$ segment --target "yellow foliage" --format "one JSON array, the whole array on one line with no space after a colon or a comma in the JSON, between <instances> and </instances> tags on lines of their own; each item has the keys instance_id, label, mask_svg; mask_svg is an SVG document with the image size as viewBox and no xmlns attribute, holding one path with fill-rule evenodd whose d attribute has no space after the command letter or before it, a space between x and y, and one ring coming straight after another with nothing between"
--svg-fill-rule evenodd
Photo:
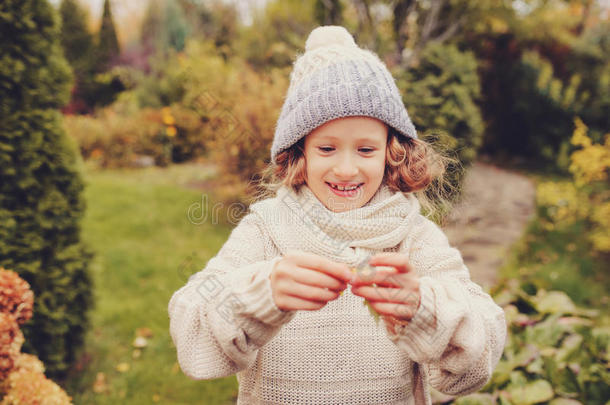
<instances>
[{"instance_id":1,"label":"yellow foliage","mask_svg":"<svg viewBox=\"0 0 610 405\"><path fill-rule=\"evenodd\" d=\"M172 137L176 136L177 132L177 131L176 127L172 126L168 126L167 128L166 126L166 134L168 137Z\"/></svg>"},{"instance_id":2,"label":"yellow foliage","mask_svg":"<svg viewBox=\"0 0 610 405\"><path fill-rule=\"evenodd\" d=\"M571 163L569 169L574 175L575 180L578 185L583 185L598 181L606 180L608 175L607 173L610 167L610 134L606 134L604 144L593 144L591 140L586 134L588 129L578 117L575 121L576 127L571 141L573 145L582 147L582 149L575 151L571 157Z\"/></svg>"},{"instance_id":3,"label":"yellow foliage","mask_svg":"<svg viewBox=\"0 0 610 405\"><path fill-rule=\"evenodd\" d=\"M487 22L493 32L498 33L506 33L509 29L509 27L505 20L494 16L490 16L487 18Z\"/></svg>"},{"instance_id":4,"label":"yellow foliage","mask_svg":"<svg viewBox=\"0 0 610 405\"><path fill-rule=\"evenodd\" d=\"M596 252L610 252L610 192L607 180L610 167L610 134L606 134L604 144L595 144L587 134L587 126L577 117L575 123L575 128L571 141L572 145L581 148L571 153L569 170L573 174L574 182L545 182L538 185L537 192L537 203L546 209L546 217L545 228L549 230L561 228L572 224L577 221L586 220L590 225L587 236Z\"/></svg>"},{"instance_id":5,"label":"yellow foliage","mask_svg":"<svg viewBox=\"0 0 610 405\"><path fill-rule=\"evenodd\" d=\"M598 226L593 230L590 238L595 248L600 251L605 252L610 252L610 202L606 202L599 205L594 209L592 216L593 222Z\"/></svg>"},{"instance_id":6,"label":"yellow foliage","mask_svg":"<svg viewBox=\"0 0 610 405\"><path fill-rule=\"evenodd\" d=\"M575 124L576 128L575 129L572 137L571 142L574 146L578 146L585 147L591 146L592 142L590 138L587 135L587 127L580 118L575 118Z\"/></svg>"},{"instance_id":7,"label":"yellow foliage","mask_svg":"<svg viewBox=\"0 0 610 405\"><path fill-rule=\"evenodd\" d=\"M171 112L171 108L169 107L164 107L161 109L162 115L162 120L165 125L170 126L174 125L176 122Z\"/></svg>"},{"instance_id":8,"label":"yellow foliage","mask_svg":"<svg viewBox=\"0 0 610 405\"><path fill-rule=\"evenodd\" d=\"M576 221L583 219L587 217L588 211L586 196L582 195L573 182L543 182L537 186L537 202L539 206L547 207L547 214L553 223L560 223L565 226L572 224Z\"/></svg>"}]
</instances>

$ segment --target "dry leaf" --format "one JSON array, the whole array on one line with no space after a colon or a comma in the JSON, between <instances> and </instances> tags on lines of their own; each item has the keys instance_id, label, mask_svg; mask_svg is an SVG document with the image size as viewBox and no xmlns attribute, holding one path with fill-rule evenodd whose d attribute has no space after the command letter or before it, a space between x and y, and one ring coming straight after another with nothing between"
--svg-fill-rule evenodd
<instances>
[{"instance_id":1,"label":"dry leaf","mask_svg":"<svg viewBox=\"0 0 610 405\"><path fill-rule=\"evenodd\" d=\"M96 378L93 385L93 391L98 394L106 392L108 388L106 381L104 372L99 372L96 374Z\"/></svg>"},{"instance_id":2,"label":"dry leaf","mask_svg":"<svg viewBox=\"0 0 610 405\"><path fill-rule=\"evenodd\" d=\"M141 337L139 336L146 338L151 338L153 335L152 331L150 328L146 327L141 327L143 328L138 328L136 331L136 336Z\"/></svg>"},{"instance_id":3,"label":"dry leaf","mask_svg":"<svg viewBox=\"0 0 610 405\"><path fill-rule=\"evenodd\" d=\"M133 345L134 347L139 348L143 348L147 346L148 344L148 342L146 338L141 336L137 336L133 343Z\"/></svg>"}]
</instances>

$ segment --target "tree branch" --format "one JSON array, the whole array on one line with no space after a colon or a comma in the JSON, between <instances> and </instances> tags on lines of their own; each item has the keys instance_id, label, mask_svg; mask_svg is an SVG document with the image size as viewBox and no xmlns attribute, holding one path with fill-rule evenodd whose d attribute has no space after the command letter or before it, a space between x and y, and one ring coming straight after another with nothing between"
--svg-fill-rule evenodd
<instances>
[{"instance_id":1,"label":"tree branch","mask_svg":"<svg viewBox=\"0 0 610 405\"><path fill-rule=\"evenodd\" d=\"M432 33L438 24L438 18L441 10L446 0L431 0L431 6L430 11L427 13L420 37L420 42L427 43Z\"/></svg>"},{"instance_id":2,"label":"tree branch","mask_svg":"<svg viewBox=\"0 0 610 405\"><path fill-rule=\"evenodd\" d=\"M455 35L457 31L461 28L467 18L463 14L459 19L447 27L445 31L434 38L431 39L431 41L442 43L443 42Z\"/></svg>"},{"instance_id":3,"label":"tree branch","mask_svg":"<svg viewBox=\"0 0 610 405\"><path fill-rule=\"evenodd\" d=\"M409 16L415 9L417 2L414 0L402 0L393 5L393 18L392 25L394 33L396 52L396 62L400 64L402 61L402 54L405 47L405 44L408 38L407 25L407 21Z\"/></svg>"}]
</instances>

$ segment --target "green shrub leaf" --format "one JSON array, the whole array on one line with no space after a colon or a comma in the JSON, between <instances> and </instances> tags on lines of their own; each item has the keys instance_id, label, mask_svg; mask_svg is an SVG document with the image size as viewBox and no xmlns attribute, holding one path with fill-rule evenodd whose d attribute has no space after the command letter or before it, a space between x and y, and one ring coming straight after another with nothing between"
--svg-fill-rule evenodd
<instances>
[{"instance_id":1,"label":"green shrub leaf","mask_svg":"<svg viewBox=\"0 0 610 405\"><path fill-rule=\"evenodd\" d=\"M539 290L534 300L536 310L541 313L574 313L576 308L573 302L568 295L561 291L552 291L548 292L544 290Z\"/></svg>"},{"instance_id":2,"label":"green shrub leaf","mask_svg":"<svg viewBox=\"0 0 610 405\"><path fill-rule=\"evenodd\" d=\"M509 386L508 391L512 399L512 402L517 405L525 405L534 404L550 400L554 395L551 384L545 380L539 380L529 383L523 386Z\"/></svg>"}]
</instances>

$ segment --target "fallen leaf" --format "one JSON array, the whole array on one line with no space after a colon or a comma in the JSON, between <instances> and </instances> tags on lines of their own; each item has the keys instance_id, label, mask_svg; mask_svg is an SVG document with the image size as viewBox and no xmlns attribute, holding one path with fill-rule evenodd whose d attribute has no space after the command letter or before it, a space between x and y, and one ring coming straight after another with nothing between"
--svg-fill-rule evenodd
<instances>
[{"instance_id":1,"label":"fallen leaf","mask_svg":"<svg viewBox=\"0 0 610 405\"><path fill-rule=\"evenodd\" d=\"M137 337L136 337L133 343L133 346L137 348L143 348L147 346L148 345L148 341L145 337L139 336Z\"/></svg>"},{"instance_id":2,"label":"fallen leaf","mask_svg":"<svg viewBox=\"0 0 610 405\"><path fill-rule=\"evenodd\" d=\"M136 336L139 336L147 338L151 338L153 335L152 331L150 328L146 327L141 327L136 330Z\"/></svg>"},{"instance_id":3,"label":"fallen leaf","mask_svg":"<svg viewBox=\"0 0 610 405\"><path fill-rule=\"evenodd\" d=\"M109 389L106 382L105 375L103 372L99 372L96 374L96 378L93 385L93 392L100 394L105 392Z\"/></svg>"},{"instance_id":4,"label":"fallen leaf","mask_svg":"<svg viewBox=\"0 0 610 405\"><path fill-rule=\"evenodd\" d=\"M123 373L127 372L130 368L130 366L128 363L122 362L123 363L119 363L116 367L116 370L122 373Z\"/></svg>"}]
</instances>

